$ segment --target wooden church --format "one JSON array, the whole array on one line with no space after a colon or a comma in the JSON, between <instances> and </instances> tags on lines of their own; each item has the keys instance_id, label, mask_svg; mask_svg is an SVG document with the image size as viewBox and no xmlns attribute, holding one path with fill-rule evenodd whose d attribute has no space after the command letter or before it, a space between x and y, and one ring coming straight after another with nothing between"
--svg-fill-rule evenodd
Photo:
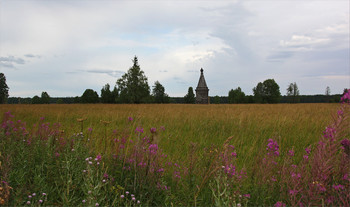
<instances>
[{"instance_id":1,"label":"wooden church","mask_svg":"<svg viewBox=\"0 0 350 207\"><path fill-rule=\"evenodd\" d=\"M208 104L210 103L209 96L209 90L206 83L203 72L203 71L202 67L200 71L201 72L199 80L197 87L195 91L196 91L196 103L199 104Z\"/></svg>"}]
</instances>

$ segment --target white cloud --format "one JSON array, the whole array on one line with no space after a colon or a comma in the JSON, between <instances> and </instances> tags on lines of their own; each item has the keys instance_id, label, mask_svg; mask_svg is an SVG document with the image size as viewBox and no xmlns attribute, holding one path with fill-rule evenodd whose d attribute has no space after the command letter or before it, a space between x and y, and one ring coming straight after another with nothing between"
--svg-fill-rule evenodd
<instances>
[{"instance_id":1,"label":"white cloud","mask_svg":"<svg viewBox=\"0 0 350 207\"><path fill-rule=\"evenodd\" d=\"M255 85L266 78L276 78L282 86L287 82L298 82L303 75L328 76L332 70L337 73L332 76L341 76L348 73L349 63L347 54L349 50L349 1L218 1L88 1L44 1L20 0L18 1L2 1L0 9L0 57L13 60L0 60L0 70L9 76L8 80L11 84L10 95L15 94L33 96L36 91L43 91L46 87L50 87L54 96L65 94L70 95L80 95L87 87L99 91L105 83L109 83L113 86L115 82L132 64L131 60L134 55L138 55L141 68L149 78L150 86L157 80L163 84L170 95L185 95L189 86L196 86L199 76L199 69L203 66L211 95L227 95L228 90L239 86L249 95ZM306 93L315 94L317 83L322 84L330 79L315 78L312 86L304 85ZM334 90L350 86L345 81L332 82ZM33 85L32 95L26 89ZM38 80L44 77L45 81ZM45 73L45 77L39 75Z\"/></svg>"}]
</instances>

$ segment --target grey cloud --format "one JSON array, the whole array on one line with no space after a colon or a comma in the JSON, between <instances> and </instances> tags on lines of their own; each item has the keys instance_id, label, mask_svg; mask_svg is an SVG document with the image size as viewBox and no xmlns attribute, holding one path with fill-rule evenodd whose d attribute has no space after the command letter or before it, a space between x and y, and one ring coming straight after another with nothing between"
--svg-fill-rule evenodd
<instances>
[{"instance_id":1,"label":"grey cloud","mask_svg":"<svg viewBox=\"0 0 350 207\"><path fill-rule=\"evenodd\" d=\"M25 57L30 58L41 58L41 56L40 55L26 54Z\"/></svg>"},{"instance_id":2,"label":"grey cloud","mask_svg":"<svg viewBox=\"0 0 350 207\"><path fill-rule=\"evenodd\" d=\"M10 64L14 63L19 64L25 64L25 60L21 58L17 58L13 56L10 56L6 57L0 57L0 61L1 63Z\"/></svg>"},{"instance_id":3,"label":"grey cloud","mask_svg":"<svg viewBox=\"0 0 350 207\"><path fill-rule=\"evenodd\" d=\"M85 72L93 73L104 74L111 75L109 76L116 77L120 77L120 75L125 73L124 71L116 70L103 70L94 69L90 70L85 70Z\"/></svg>"},{"instance_id":4,"label":"grey cloud","mask_svg":"<svg viewBox=\"0 0 350 207\"><path fill-rule=\"evenodd\" d=\"M164 72L165 73L169 71L165 70L159 70L159 72Z\"/></svg>"}]
</instances>

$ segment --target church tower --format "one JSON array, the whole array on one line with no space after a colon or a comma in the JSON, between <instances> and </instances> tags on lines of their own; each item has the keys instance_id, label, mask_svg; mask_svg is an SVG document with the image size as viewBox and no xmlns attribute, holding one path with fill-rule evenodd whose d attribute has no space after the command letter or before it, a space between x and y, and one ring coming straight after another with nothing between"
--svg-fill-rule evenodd
<instances>
[{"instance_id":1,"label":"church tower","mask_svg":"<svg viewBox=\"0 0 350 207\"><path fill-rule=\"evenodd\" d=\"M197 87L195 91L196 91L196 103L199 104L209 104L209 98L208 94L209 90L206 83L203 72L203 71L202 67L200 71L201 72L199 81Z\"/></svg>"}]
</instances>

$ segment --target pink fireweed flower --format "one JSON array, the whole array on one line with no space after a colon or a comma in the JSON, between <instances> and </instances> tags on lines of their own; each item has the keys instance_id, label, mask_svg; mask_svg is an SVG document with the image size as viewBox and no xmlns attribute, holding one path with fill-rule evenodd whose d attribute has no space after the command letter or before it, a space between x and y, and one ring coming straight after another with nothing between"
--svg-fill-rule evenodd
<instances>
[{"instance_id":1,"label":"pink fireweed flower","mask_svg":"<svg viewBox=\"0 0 350 207\"><path fill-rule=\"evenodd\" d=\"M277 203L273 206L276 207L286 207L286 203L285 205L282 201L280 201L276 202Z\"/></svg>"},{"instance_id":2,"label":"pink fireweed flower","mask_svg":"<svg viewBox=\"0 0 350 207\"><path fill-rule=\"evenodd\" d=\"M95 159L95 161L100 161L102 157L100 156L102 155L98 154Z\"/></svg>"},{"instance_id":3,"label":"pink fireweed flower","mask_svg":"<svg viewBox=\"0 0 350 207\"><path fill-rule=\"evenodd\" d=\"M143 129L144 128L138 127L135 129L135 133L143 133L144 132Z\"/></svg>"},{"instance_id":4,"label":"pink fireweed flower","mask_svg":"<svg viewBox=\"0 0 350 207\"><path fill-rule=\"evenodd\" d=\"M244 194L243 197L250 198L250 194Z\"/></svg>"},{"instance_id":5,"label":"pink fireweed flower","mask_svg":"<svg viewBox=\"0 0 350 207\"><path fill-rule=\"evenodd\" d=\"M336 190L344 190L344 186L340 184L338 185L333 185L333 188Z\"/></svg>"},{"instance_id":6,"label":"pink fireweed flower","mask_svg":"<svg viewBox=\"0 0 350 207\"><path fill-rule=\"evenodd\" d=\"M276 141L275 141L272 139L268 139L268 142L266 150L268 151L268 155L271 153L269 152L273 152L274 155L279 156L279 146Z\"/></svg>"},{"instance_id":7,"label":"pink fireweed flower","mask_svg":"<svg viewBox=\"0 0 350 207\"><path fill-rule=\"evenodd\" d=\"M311 153L311 149L310 148L306 148L305 150L307 154L310 154Z\"/></svg>"},{"instance_id":8,"label":"pink fireweed flower","mask_svg":"<svg viewBox=\"0 0 350 207\"><path fill-rule=\"evenodd\" d=\"M156 144L152 144L149 146L149 150L150 154L155 155L156 154L158 149L158 145Z\"/></svg>"},{"instance_id":9,"label":"pink fireweed flower","mask_svg":"<svg viewBox=\"0 0 350 207\"><path fill-rule=\"evenodd\" d=\"M156 133L156 128L153 128L153 126L150 130L151 133Z\"/></svg>"},{"instance_id":10,"label":"pink fireweed flower","mask_svg":"<svg viewBox=\"0 0 350 207\"><path fill-rule=\"evenodd\" d=\"M294 156L294 150L292 149L293 150L289 150L288 154L290 155L288 156Z\"/></svg>"}]
</instances>

